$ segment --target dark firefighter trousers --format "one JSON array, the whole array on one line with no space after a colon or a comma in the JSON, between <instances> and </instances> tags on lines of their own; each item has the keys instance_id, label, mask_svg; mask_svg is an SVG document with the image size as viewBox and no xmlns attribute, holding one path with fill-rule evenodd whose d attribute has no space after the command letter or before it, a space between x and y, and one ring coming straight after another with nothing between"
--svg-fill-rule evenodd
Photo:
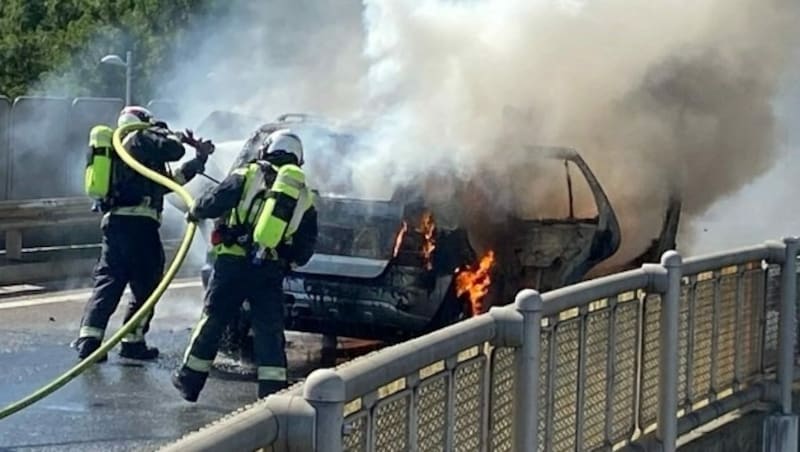
<instances>
[{"instance_id":1,"label":"dark firefighter trousers","mask_svg":"<svg viewBox=\"0 0 800 452\"><path fill-rule=\"evenodd\" d=\"M254 353L257 366L259 384L281 386L287 381L284 329L283 299L284 295L282 285L284 271L277 261L267 261L257 266L251 263L248 258L223 254L216 259L207 289L202 317L192 333L189 346L184 357L184 366L192 370L207 374L217 353L221 337L225 329L239 313L241 305L245 300L249 301L252 328L254 335Z\"/></svg>"},{"instance_id":2,"label":"dark firefighter trousers","mask_svg":"<svg viewBox=\"0 0 800 452\"><path fill-rule=\"evenodd\" d=\"M165 260L164 252L159 233L159 223L147 217L112 215L104 219L102 228L103 234L101 254L94 269L94 288L83 315L79 338L94 337L102 340L110 317L115 311L123 294L125 287L129 284L133 296L129 302L124 321L128 321L144 303L157 286L163 274ZM123 338L123 342L143 342L153 315L152 311L134 331Z\"/></svg>"}]
</instances>

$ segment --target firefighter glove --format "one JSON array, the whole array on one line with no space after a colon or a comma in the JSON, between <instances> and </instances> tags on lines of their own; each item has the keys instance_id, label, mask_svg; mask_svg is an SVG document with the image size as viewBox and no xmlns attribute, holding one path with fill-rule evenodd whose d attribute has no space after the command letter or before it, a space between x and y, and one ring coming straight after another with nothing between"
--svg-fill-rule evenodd
<instances>
[{"instance_id":1,"label":"firefighter glove","mask_svg":"<svg viewBox=\"0 0 800 452\"><path fill-rule=\"evenodd\" d=\"M199 218L196 217L192 211L193 210L189 210L186 214L185 217L186 221L190 223L195 223L195 224L199 222Z\"/></svg>"},{"instance_id":2,"label":"firefighter glove","mask_svg":"<svg viewBox=\"0 0 800 452\"><path fill-rule=\"evenodd\" d=\"M215 148L214 144L209 140L198 140L194 146L196 150L196 154L198 159L205 163L210 155L214 152Z\"/></svg>"},{"instance_id":3,"label":"firefighter glove","mask_svg":"<svg viewBox=\"0 0 800 452\"><path fill-rule=\"evenodd\" d=\"M198 144L202 141L194 136L193 131L189 129L184 129L186 130L180 132L176 132L176 136L179 138L182 143L187 144L196 148L197 148Z\"/></svg>"},{"instance_id":4,"label":"firefighter glove","mask_svg":"<svg viewBox=\"0 0 800 452\"><path fill-rule=\"evenodd\" d=\"M177 132L177 134L183 143L188 144L194 146L196 142L196 140L194 136L192 130L188 129L183 130L185 131Z\"/></svg>"},{"instance_id":5,"label":"firefighter glove","mask_svg":"<svg viewBox=\"0 0 800 452\"><path fill-rule=\"evenodd\" d=\"M190 129L185 129L185 131L180 133L179 136L182 142L190 145L196 149L197 158L205 163L210 155L214 152L215 148L214 144L209 140L204 140L201 138L195 137L193 133Z\"/></svg>"}]
</instances>

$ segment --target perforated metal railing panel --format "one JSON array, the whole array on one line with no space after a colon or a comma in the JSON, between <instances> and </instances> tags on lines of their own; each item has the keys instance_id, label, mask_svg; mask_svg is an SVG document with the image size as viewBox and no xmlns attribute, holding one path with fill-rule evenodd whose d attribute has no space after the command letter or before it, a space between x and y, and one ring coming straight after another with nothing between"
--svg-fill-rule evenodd
<instances>
[{"instance_id":1,"label":"perforated metal railing panel","mask_svg":"<svg viewBox=\"0 0 800 452\"><path fill-rule=\"evenodd\" d=\"M417 370L403 378L346 403L344 411L345 419L343 433L344 450L356 452L417 450L422 451L477 451L485 445L493 451L513 451L514 387L516 383L516 357L514 348L494 348L485 343L465 349L458 355Z\"/></svg>"},{"instance_id":2,"label":"perforated metal railing panel","mask_svg":"<svg viewBox=\"0 0 800 452\"><path fill-rule=\"evenodd\" d=\"M538 438L538 448L540 452L546 450L546 444L549 421L552 410L550 406L548 397L551 377L550 366L552 328L548 322L544 319L540 336L540 362L539 395Z\"/></svg>"},{"instance_id":3,"label":"perforated metal railing panel","mask_svg":"<svg viewBox=\"0 0 800 452\"><path fill-rule=\"evenodd\" d=\"M609 390L609 378L608 365L610 348L609 331L611 320L611 309L606 308L588 314L586 319L585 352L586 350L584 379L583 438L584 448L593 449L602 445L605 439L605 429L607 417L608 399L612 394Z\"/></svg>"},{"instance_id":4,"label":"perforated metal railing panel","mask_svg":"<svg viewBox=\"0 0 800 452\"><path fill-rule=\"evenodd\" d=\"M644 298L645 294L641 294L637 300L617 304L614 319L614 343L612 361L612 386L608 420L610 424L607 436L611 443L615 444L632 437L636 427L636 391L639 366L639 344L640 334L642 330L640 322L640 300Z\"/></svg>"},{"instance_id":5,"label":"perforated metal railing panel","mask_svg":"<svg viewBox=\"0 0 800 452\"><path fill-rule=\"evenodd\" d=\"M694 301L691 318L692 326L690 357L691 376L688 388L689 395L688 399L691 404L707 398L711 387L712 343L714 323L714 312L715 280L709 273L704 274L706 279L693 278Z\"/></svg>"},{"instance_id":6,"label":"perforated metal railing panel","mask_svg":"<svg viewBox=\"0 0 800 452\"><path fill-rule=\"evenodd\" d=\"M735 370L737 347L737 316L739 288L740 272L720 276L718 288L719 292L715 318L716 322L716 333L714 337L716 341L715 366L712 381L713 385L712 391L716 394L732 386L735 380Z\"/></svg>"},{"instance_id":7,"label":"perforated metal railing panel","mask_svg":"<svg viewBox=\"0 0 800 452\"><path fill-rule=\"evenodd\" d=\"M445 451L446 437L447 405L448 387L450 379L447 374L443 373L438 376L422 382L417 391L417 435L418 447L421 452Z\"/></svg>"},{"instance_id":8,"label":"perforated metal railing panel","mask_svg":"<svg viewBox=\"0 0 800 452\"><path fill-rule=\"evenodd\" d=\"M465 452L479 450L482 437L482 428L484 380L484 368L486 361L484 357L479 357L460 364L455 370L454 389L454 450Z\"/></svg>"},{"instance_id":9,"label":"perforated metal railing panel","mask_svg":"<svg viewBox=\"0 0 800 452\"><path fill-rule=\"evenodd\" d=\"M768 275L771 269L764 269L759 266L747 271L746 276L743 281L744 304L749 315L745 314L742 319L747 325L748 339L747 343L750 356L745 365L747 379L751 380L762 373L762 359L764 355L764 346L765 340L762 327L766 317L766 310L769 305Z\"/></svg>"},{"instance_id":10,"label":"perforated metal railing panel","mask_svg":"<svg viewBox=\"0 0 800 452\"><path fill-rule=\"evenodd\" d=\"M767 341L765 351L769 354L771 340L777 345L777 322L772 332L768 313L770 307L764 303L767 290L765 277L766 273L759 262L752 262L687 276L683 278L679 327L679 386L678 396L679 406L685 414L714 399L738 389L761 375L760 357L761 353L761 344ZM777 321L777 304L774 316Z\"/></svg>"},{"instance_id":11,"label":"perforated metal railing panel","mask_svg":"<svg viewBox=\"0 0 800 452\"><path fill-rule=\"evenodd\" d=\"M389 452L394 451L400 452L408 449L409 423L409 410L411 391L404 391L394 396L381 401L376 405L374 418L375 426L374 428L376 440L376 450Z\"/></svg>"},{"instance_id":12,"label":"perforated metal railing panel","mask_svg":"<svg viewBox=\"0 0 800 452\"><path fill-rule=\"evenodd\" d=\"M765 281L765 272L759 267L746 270L740 281L741 288L738 299L739 309L737 321L739 325L739 333L735 339L742 342L738 351L736 368L737 372L736 381L741 382L751 382L754 376L759 374L761 366L760 359L761 355L760 348L761 341L760 330L760 319L765 297L764 285Z\"/></svg>"},{"instance_id":13,"label":"perforated metal railing panel","mask_svg":"<svg viewBox=\"0 0 800 452\"><path fill-rule=\"evenodd\" d=\"M552 404L552 426L551 445L554 452L575 450L575 446L577 422L577 392L579 349L579 328L581 324L581 318L575 318L560 323L554 328L555 354L553 358L555 362L555 367L551 384L553 397Z\"/></svg>"},{"instance_id":14,"label":"perforated metal railing panel","mask_svg":"<svg viewBox=\"0 0 800 452\"><path fill-rule=\"evenodd\" d=\"M681 294L679 304L678 354L678 381L677 398L679 407L688 401L688 381L690 373L689 362L690 356L689 352L690 336L692 333L691 311L694 301L694 291L690 289L690 285L685 283L681 287Z\"/></svg>"},{"instance_id":15,"label":"perforated metal railing panel","mask_svg":"<svg viewBox=\"0 0 800 452\"><path fill-rule=\"evenodd\" d=\"M592 450L630 441L636 432L638 383L641 370L640 348L643 331L654 343L647 350L651 359L653 372L657 375L659 297L647 297L644 291L635 291L596 301L546 317L543 321L540 342L542 362L540 370L539 451ZM649 330L644 328L642 310L645 299L649 300L651 321ZM657 377L653 386L653 414L657 403Z\"/></svg>"},{"instance_id":16,"label":"perforated metal railing panel","mask_svg":"<svg viewBox=\"0 0 800 452\"><path fill-rule=\"evenodd\" d=\"M367 428L369 419L368 414L369 413L363 412L349 418L345 423L345 429L346 433L343 437L343 449L348 452L366 452L368 449L368 432Z\"/></svg>"},{"instance_id":17,"label":"perforated metal railing panel","mask_svg":"<svg viewBox=\"0 0 800 452\"><path fill-rule=\"evenodd\" d=\"M762 365L765 370L774 368L777 363L778 349L778 338L779 313L781 290L780 291L781 275L780 266L770 266L767 273L767 289L766 298L762 314L763 332L763 361Z\"/></svg>"},{"instance_id":18,"label":"perforated metal railing panel","mask_svg":"<svg viewBox=\"0 0 800 452\"><path fill-rule=\"evenodd\" d=\"M639 421L639 428L645 431L649 430L655 423L657 418L659 394L658 386L659 376L660 332L661 297L657 295L648 295L644 300L643 312L642 368L640 398Z\"/></svg>"},{"instance_id":19,"label":"perforated metal railing panel","mask_svg":"<svg viewBox=\"0 0 800 452\"><path fill-rule=\"evenodd\" d=\"M766 284L766 272L759 262L737 266L735 274L720 276L720 319L718 352L719 360L716 389L718 393L728 389L736 389L756 379L760 374L760 362L762 338L760 326L767 293Z\"/></svg>"},{"instance_id":20,"label":"perforated metal railing panel","mask_svg":"<svg viewBox=\"0 0 800 452\"><path fill-rule=\"evenodd\" d=\"M515 376L515 350L511 348L497 348L492 351L492 363L490 401L490 428L489 432L490 450L494 452L511 452L513 448L514 404Z\"/></svg>"}]
</instances>

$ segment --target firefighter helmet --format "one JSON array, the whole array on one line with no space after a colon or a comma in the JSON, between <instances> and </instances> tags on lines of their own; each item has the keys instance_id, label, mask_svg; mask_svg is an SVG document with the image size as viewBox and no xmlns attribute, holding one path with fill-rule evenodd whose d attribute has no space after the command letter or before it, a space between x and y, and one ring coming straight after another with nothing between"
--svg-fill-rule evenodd
<instances>
[{"instance_id":1,"label":"firefighter helmet","mask_svg":"<svg viewBox=\"0 0 800 452\"><path fill-rule=\"evenodd\" d=\"M117 122L117 127L122 127L130 124L139 123L153 123L153 115L148 109L138 106L128 106L123 108L119 115Z\"/></svg>"},{"instance_id":2,"label":"firefighter helmet","mask_svg":"<svg viewBox=\"0 0 800 452\"><path fill-rule=\"evenodd\" d=\"M297 159L299 165L303 165L303 147L302 142L299 137L288 129L280 129L270 134L266 140L262 148L262 156L265 157L271 154L285 153L294 155Z\"/></svg>"}]
</instances>

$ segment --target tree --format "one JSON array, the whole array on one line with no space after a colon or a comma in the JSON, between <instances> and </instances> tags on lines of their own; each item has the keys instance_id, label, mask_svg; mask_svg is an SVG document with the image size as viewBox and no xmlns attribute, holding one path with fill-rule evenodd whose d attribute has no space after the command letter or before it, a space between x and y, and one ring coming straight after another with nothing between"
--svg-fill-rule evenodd
<instances>
[{"instance_id":1,"label":"tree","mask_svg":"<svg viewBox=\"0 0 800 452\"><path fill-rule=\"evenodd\" d=\"M12 97L27 94L44 94L74 96L85 95L122 97L124 73L117 68L99 65L98 61L104 54L113 53L123 54L127 49L135 53L134 75L136 82L133 95L135 99L146 99L151 91L154 75L168 66L182 35L195 19L213 10L219 11L227 7L224 0L1 0L0 5L0 93Z\"/></svg>"}]
</instances>

